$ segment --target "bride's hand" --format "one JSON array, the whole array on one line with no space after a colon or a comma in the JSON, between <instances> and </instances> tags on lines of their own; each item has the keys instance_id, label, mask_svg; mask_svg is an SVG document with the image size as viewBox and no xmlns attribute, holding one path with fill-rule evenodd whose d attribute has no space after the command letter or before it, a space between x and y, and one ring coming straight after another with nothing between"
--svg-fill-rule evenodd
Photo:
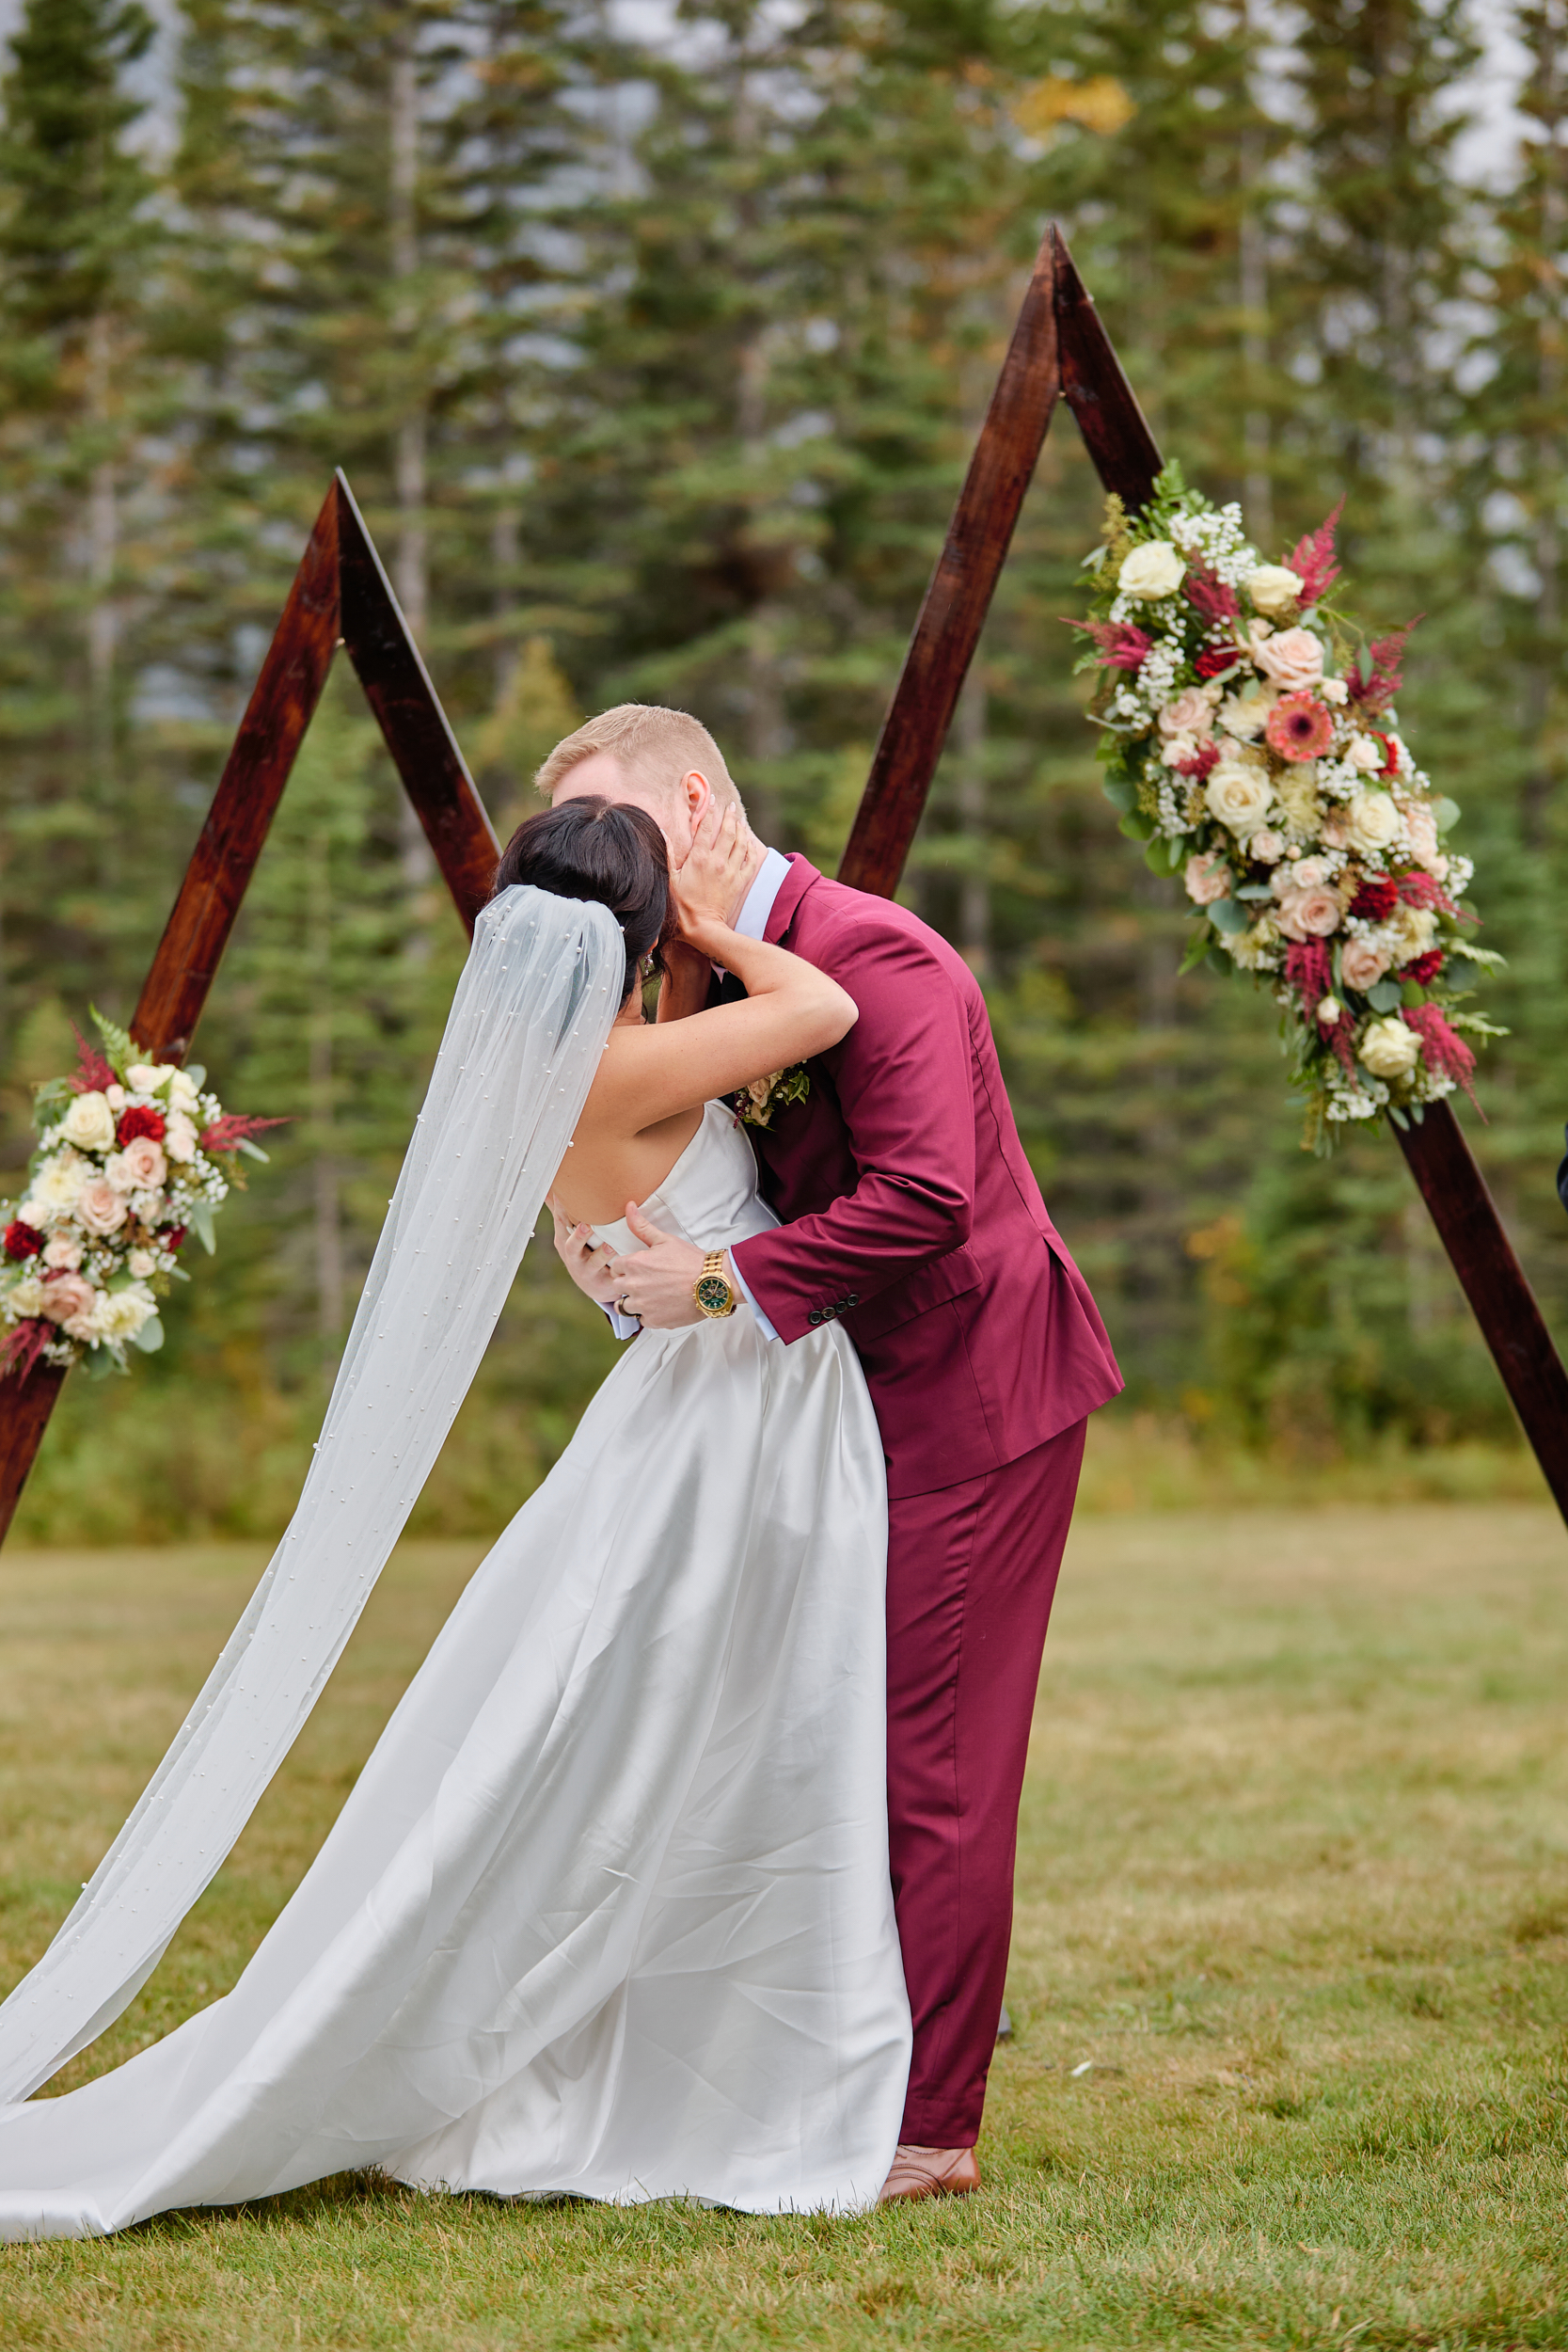
<instances>
[{"instance_id":1,"label":"bride's hand","mask_svg":"<svg viewBox=\"0 0 1568 2352\"><path fill-rule=\"evenodd\" d=\"M595 1244L591 1225L570 1223L553 1191L546 1200L554 1224L554 1247L576 1287L600 1306L614 1306L618 1289L609 1267L613 1254L607 1246Z\"/></svg>"},{"instance_id":2,"label":"bride's hand","mask_svg":"<svg viewBox=\"0 0 1568 2352\"><path fill-rule=\"evenodd\" d=\"M715 925L727 930L741 889L752 845L743 827L738 803L733 801L721 807L711 801L700 821L685 862L671 877L672 898L680 937L698 946Z\"/></svg>"}]
</instances>

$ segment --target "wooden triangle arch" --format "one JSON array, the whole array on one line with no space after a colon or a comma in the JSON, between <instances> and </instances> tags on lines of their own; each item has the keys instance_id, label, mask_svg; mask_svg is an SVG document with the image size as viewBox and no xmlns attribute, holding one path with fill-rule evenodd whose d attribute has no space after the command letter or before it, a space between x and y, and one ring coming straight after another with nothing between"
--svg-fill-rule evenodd
<instances>
[{"instance_id":1,"label":"wooden triangle arch","mask_svg":"<svg viewBox=\"0 0 1568 2352\"><path fill-rule=\"evenodd\" d=\"M499 844L342 472L339 470L321 510L130 1026L151 1058L180 1060L188 1046L338 644L345 644L458 911L469 930L488 894ZM840 880L887 897L895 891L1057 399L1066 399L1102 482L1134 510L1148 501L1162 457L1060 232L1053 226L1042 246L911 643L840 870ZM1560 1508L1568 1520L1568 1378L1458 1122L1445 1102L1398 1137ZM0 1381L0 1533L2 1540L65 1375L42 1366L23 1381Z\"/></svg>"}]
</instances>

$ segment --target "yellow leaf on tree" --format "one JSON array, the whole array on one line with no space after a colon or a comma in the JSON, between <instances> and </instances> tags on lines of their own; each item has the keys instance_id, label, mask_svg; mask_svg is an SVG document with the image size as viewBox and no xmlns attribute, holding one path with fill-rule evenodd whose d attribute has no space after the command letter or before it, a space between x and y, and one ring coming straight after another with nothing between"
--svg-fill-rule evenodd
<instances>
[{"instance_id":1,"label":"yellow leaf on tree","mask_svg":"<svg viewBox=\"0 0 1568 2352\"><path fill-rule=\"evenodd\" d=\"M1107 137L1121 130L1135 113L1135 106L1124 87L1113 75L1099 74L1081 81L1054 74L1047 75L1025 89L1010 108L1015 121L1027 133L1038 135L1069 120Z\"/></svg>"}]
</instances>

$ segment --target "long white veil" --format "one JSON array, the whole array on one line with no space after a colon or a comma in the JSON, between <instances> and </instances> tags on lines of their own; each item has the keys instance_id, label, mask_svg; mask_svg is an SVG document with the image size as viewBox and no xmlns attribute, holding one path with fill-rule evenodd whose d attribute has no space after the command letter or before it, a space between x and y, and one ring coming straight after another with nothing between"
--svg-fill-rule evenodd
<instances>
[{"instance_id":1,"label":"long white veil","mask_svg":"<svg viewBox=\"0 0 1568 2352\"><path fill-rule=\"evenodd\" d=\"M301 1499L288 1530L211 1676L136 1806L44 1955L0 2008L0 2100L24 2099L119 2014L150 1974L180 1922L221 1865L314 1705L412 1508L471 1381L579 1115L625 990L625 940L609 909L514 885L482 912L427 1093L354 1323Z\"/></svg>"}]
</instances>

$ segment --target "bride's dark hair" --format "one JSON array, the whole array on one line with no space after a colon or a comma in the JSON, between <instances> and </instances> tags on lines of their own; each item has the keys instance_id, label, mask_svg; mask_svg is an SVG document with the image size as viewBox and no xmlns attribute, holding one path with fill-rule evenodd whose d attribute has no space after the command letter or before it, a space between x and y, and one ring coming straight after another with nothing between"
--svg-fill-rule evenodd
<instances>
[{"instance_id":1,"label":"bride's dark hair","mask_svg":"<svg viewBox=\"0 0 1568 2352\"><path fill-rule=\"evenodd\" d=\"M668 853L664 838L654 819L637 806L585 793L528 818L512 836L497 867L491 897L513 884L526 884L566 898L598 901L608 906L620 924L626 948L626 993L636 988L644 958L656 971L663 971L662 946L673 930L670 914Z\"/></svg>"}]
</instances>

